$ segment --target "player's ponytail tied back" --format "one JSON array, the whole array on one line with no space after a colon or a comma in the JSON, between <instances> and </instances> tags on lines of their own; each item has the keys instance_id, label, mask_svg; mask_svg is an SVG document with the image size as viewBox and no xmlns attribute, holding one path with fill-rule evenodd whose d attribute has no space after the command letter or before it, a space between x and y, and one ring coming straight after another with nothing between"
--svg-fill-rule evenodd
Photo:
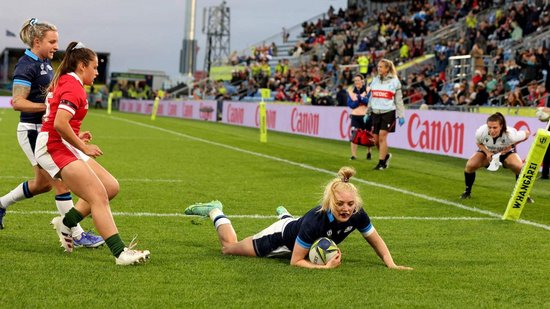
<instances>
[{"instance_id":1,"label":"player's ponytail tied back","mask_svg":"<svg viewBox=\"0 0 550 309\"><path fill-rule=\"evenodd\" d=\"M45 36L47 31L53 31L57 32L56 26L48 22L38 20L37 18L30 18L24 22L20 31L19 36L22 42L24 43L32 49L35 39L42 40Z\"/></svg>"},{"instance_id":2,"label":"player's ponytail tied back","mask_svg":"<svg viewBox=\"0 0 550 309\"><path fill-rule=\"evenodd\" d=\"M349 180L354 176L356 172L354 168L345 166L338 171L338 176L330 181L326 186L324 192L323 197L321 201L321 211L326 212L333 208L337 200L336 194L339 192L352 192L355 197L355 202L357 206L354 211L354 213L358 211L361 206L362 208L362 200L357 189Z\"/></svg>"},{"instance_id":3,"label":"player's ponytail tied back","mask_svg":"<svg viewBox=\"0 0 550 309\"><path fill-rule=\"evenodd\" d=\"M53 90L57 85L60 76L76 71L78 67L79 63L83 63L87 67L97 56L95 52L88 48L81 42L73 42L75 41L69 43L67 47L63 58L56 72L48 90L48 91L53 92Z\"/></svg>"},{"instance_id":4,"label":"player's ponytail tied back","mask_svg":"<svg viewBox=\"0 0 550 309\"><path fill-rule=\"evenodd\" d=\"M338 176L342 182L348 183L352 176L353 177L355 175L356 171L351 167L345 167L347 166L340 168L339 173L338 171Z\"/></svg>"}]
</instances>

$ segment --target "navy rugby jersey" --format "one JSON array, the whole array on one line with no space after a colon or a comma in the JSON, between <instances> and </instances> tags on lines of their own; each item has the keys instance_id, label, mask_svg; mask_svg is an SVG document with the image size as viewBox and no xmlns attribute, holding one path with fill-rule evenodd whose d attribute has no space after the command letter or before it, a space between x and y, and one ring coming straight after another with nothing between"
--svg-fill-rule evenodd
<instances>
[{"instance_id":1,"label":"navy rugby jersey","mask_svg":"<svg viewBox=\"0 0 550 309\"><path fill-rule=\"evenodd\" d=\"M53 69L49 59L42 60L28 49L27 49L22 57L21 57L15 67L13 84L14 86L19 85L30 87L30 92L27 98L30 101L39 104L44 104L46 96L47 89L53 77ZM34 113L21 112L20 118L20 122L39 124L41 123L44 112Z\"/></svg>"},{"instance_id":2,"label":"navy rugby jersey","mask_svg":"<svg viewBox=\"0 0 550 309\"><path fill-rule=\"evenodd\" d=\"M309 249L316 240L321 237L327 237L331 239L337 244L343 241L350 233L356 229L363 234L370 232L373 227L367 214L362 207L357 213L353 214L347 222L341 223L337 222L330 210L326 213L320 212L321 206L317 206L298 219L290 222L286 226L283 233L283 237L285 245L292 250L295 242L304 248Z\"/></svg>"}]
</instances>

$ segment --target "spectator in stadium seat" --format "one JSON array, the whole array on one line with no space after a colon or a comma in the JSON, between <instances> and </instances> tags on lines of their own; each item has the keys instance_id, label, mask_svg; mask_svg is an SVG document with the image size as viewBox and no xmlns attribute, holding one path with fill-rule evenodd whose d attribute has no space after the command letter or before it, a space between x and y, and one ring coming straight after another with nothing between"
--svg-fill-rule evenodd
<instances>
[{"instance_id":1,"label":"spectator in stadium seat","mask_svg":"<svg viewBox=\"0 0 550 309\"><path fill-rule=\"evenodd\" d=\"M470 54L474 60L474 66L475 70L480 70L480 71L485 68L484 59L483 60L484 51L479 47L477 43L474 43L474 44L471 50Z\"/></svg>"},{"instance_id":2,"label":"spectator in stadium seat","mask_svg":"<svg viewBox=\"0 0 550 309\"><path fill-rule=\"evenodd\" d=\"M364 52L368 51L369 47L369 41L367 37L364 37L360 42L357 51L360 52Z\"/></svg>"},{"instance_id":3,"label":"spectator in stadium seat","mask_svg":"<svg viewBox=\"0 0 550 309\"><path fill-rule=\"evenodd\" d=\"M489 100L489 95L485 87L484 83L480 82L477 85L476 93L475 97L470 104L470 105L477 106L487 105Z\"/></svg>"},{"instance_id":4,"label":"spectator in stadium seat","mask_svg":"<svg viewBox=\"0 0 550 309\"><path fill-rule=\"evenodd\" d=\"M342 83L345 85L349 85L353 83L353 75L350 70L350 69L346 67L342 72L341 75L340 79L340 83Z\"/></svg>"},{"instance_id":5,"label":"spectator in stadium seat","mask_svg":"<svg viewBox=\"0 0 550 309\"><path fill-rule=\"evenodd\" d=\"M541 65L538 61L533 49L529 49L520 53L516 58L516 62L521 68L521 73L523 77L520 81L520 87L528 84L532 81L538 80L541 76Z\"/></svg>"},{"instance_id":6,"label":"spectator in stadium seat","mask_svg":"<svg viewBox=\"0 0 550 309\"><path fill-rule=\"evenodd\" d=\"M372 125L372 120L366 119L365 118L369 101L369 95L368 97L369 90L365 84L363 76L359 74L353 78L354 85L348 89L348 95L347 104L351 109L351 113L350 117L351 121L350 143L351 147L351 160L356 160L357 156L357 144L353 142L359 130L366 130L371 131ZM371 146L367 147L367 152L366 156L367 160L371 160Z\"/></svg>"},{"instance_id":7,"label":"spectator in stadium seat","mask_svg":"<svg viewBox=\"0 0 550 309\"><path fill-rule=\"evenodd\" d=\"M365 78L367 77L368 71L369 62L368 57L364 54L362 54L358 56L356 61L359 67L359 73Z\"/></svg>"},{"instance_id":8,"label":"spectator in stadium seat","mask_svg":"<svg viewBox=\"0 0 550 309\"><path fill-rule=\"evenodd\" d=\"M389 167L389 162L392 156L388 149L387 138L389 133L395 132L396 119L401 127L405 123L404 112L404 106L401 85L394 65L392 61L387 59L381 59L377 65L377 74L373 79L370 85L370 99L367 113L369 118L372 118L374 136L376 145L379 151L379 161L374 170L383 170Z\"/></svg>"},{"instance_id":9,"label":"spectator in stadium seat","mask_svg":"<svg viewBox=\"0 0 550 309\"><path fill-rule=\"evenodd\" d=\"M63 216L55 217L51 222L65 250L70 253L73 249L73 239L66 236L71 234L71 229L93 212L93 221L96 228L104 239L114 257L117 265L130 265L145 261L151 253L147 250L143 251L133 249L133 243L126 247L119 234L110 209L109 200L115 197L119 191L118 181L104 168L97 161L90 159L102 155L102 151L97 145L89 144L92 138L91 132L85 131L80 131L80 125L86 115L88 108L84 86L91 85L98 74L98 57L92 50L87 48L80 42L72 42L67 46L65 54L53 79L48 89L52 94L48 101L49 108L43 119L43 126L37 138L35 153L37 162L52 178L63 179L64 183L80 198L76 205Z\"/></svg>"},{"instance_id":10,"label":"spectator in stadium seat","mask_svg":"<svg viewBox=\"0 0 550 309\"><path fill-rule=\"evenodd\" d=\"M526 104L523 98L519 89L520 88L516 88L512 91L509 91L506 96L506 106L509 107L516 107L525 106Z\"/></svg>"},{"instance_id":11,"label":"spectator in stadium seat","mask_svg":"<svg viewBox=\"0 0 550 309\"><path fill-rule=\"evenodd\" d=\"M476 176L476 170L482 167L489 167L492 160L496 160L505 167L513 171L517 178L523 165L522 161L515 149L516 145L528 139L531 133L527 130L519 131L512 127L507 126L505 118L502 114L498 112L489 116L485 124L479 127L476 131L475 137L476 143L479 148L470 158L467 162L464 170L465 184L465 190L459 198L466 199L470 198L472 189ZM533 202L532 198L528 197L528 202Z\"/></svg>"},{"instance_id":12,"label":"spectator in stadium seat","mask_svg":"<svg viewBox=\"0 0 550 309\"><path fill-rule=\"evenodd\" d=\"M494 79L493 74L487 74L486 78L486 82L485 84L487 92L492 93L496 88L498 83L496 79Z\"/></svg>"},{"instance_id":13,"label":"spectator in stadium seat","mask_svg":"<svg viewBox=\"0 0 550 309\"><path fill-rule=\"evenodd\" d=\"M353 230L357 229L388 268L400 270L413 270L411 267L396 265L386 244L372 224L368 215L363 208L363 203L358 190L349 180L355 175L355 170L349 167L342 167L339 171L337 176L326 185L320 205L315 207L299 218L294 218L283 206L279 206L276 210L279 220L259 233L239 241L231 222L223 212L223 206L221 202L200 203L189 206L184 213L188 215L196 215L208 217L213 221L223 254L254 257L275 257L290 256L290 264L298 267L328 269L338 267L341 263L341 251L324 265L315 264L309 261L308 256L309 250L314 242L321 237L327 237L331 239L337 244L341 243Z\"/></svg>"},{"instance_id":14,"label":"spectator in stadium seat","mask_svg":"<svg viewBox=\"0 0 550 309\"><path fill-rule=\"evenodd\" d=\"M203 98L203 94L199 85L197 84L196 83L193 87L192 94L193 99L196 100L201 100Z\"/></svg>"},{"instance_id":15,"label":"spectator in stadium seat","mask_svg":"<svg viewBox=\"0 0 550 309\"><path fill-rule=\"evenodd\" d=\"M452 99L449 95L448 93L443 93L441 96L441 100L440 105L441 109L451 109L454 105L455 104Z\"/></svg>"},{"instance_id":16,"label":"spectator in stadium seat","mask_svg":"<svg viewBox=\"0 0 550 309\"><path fill-rule=\"evenodd\" d=\"M346 91L345 85L341 84L340 83L337 87L336 99L337 101L337 106L347 106L348 94L347 89Z\"/></svg>"},{"instance_id":17,"label":"spectator in stadium seat","mask_svg":"<svg viewBox=\"0 0 550 309\"><path fill-rule=\"evenodd\" d=\"M433 78L426 78L422 77L425 75L421 74L419 76L419 85L423 88L425 93L424 97L424 101L426 105L432 106L440 103L441 99L441 98L438 92L436 83L431 79Z\"/></svg>"},{"instance_id":18,"label":"spectator in stadium seat","mask_svg":"<svg viewBox=\"0 0 550 309\"><path fill-rule=\"evenodd\" d=\"M353 44L349 43L346 43L342 49L341 53L340 53L343 57L342 63L345 64L350 64L351 62L351 60L354 56L354 51Z\"/></svg>"}]
</instances>

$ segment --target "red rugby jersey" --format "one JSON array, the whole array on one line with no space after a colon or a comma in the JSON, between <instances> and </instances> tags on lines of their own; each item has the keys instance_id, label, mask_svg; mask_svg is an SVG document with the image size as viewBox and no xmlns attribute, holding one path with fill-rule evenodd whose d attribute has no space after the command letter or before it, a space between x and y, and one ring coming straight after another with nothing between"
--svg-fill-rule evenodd
<instances>
[{"instance_id":1,"label":"red rugby jersey","mask_svg":"<svg viewBox=\"0 0 550 309\"><path fill-rule=\"evenodd\" d=\"M76 135L78 135L82 121L86 115L88 108L87 94L86 93L81 80L75 73L69 73L60 77L57 86L52 93L49 93L46 101L47 109L43 117L41 132L49 132L49 141L62 140L59 134L54 127L54 121L59 108L69 112L73 115L69 123Z\"/></svg>"}]
</instances>

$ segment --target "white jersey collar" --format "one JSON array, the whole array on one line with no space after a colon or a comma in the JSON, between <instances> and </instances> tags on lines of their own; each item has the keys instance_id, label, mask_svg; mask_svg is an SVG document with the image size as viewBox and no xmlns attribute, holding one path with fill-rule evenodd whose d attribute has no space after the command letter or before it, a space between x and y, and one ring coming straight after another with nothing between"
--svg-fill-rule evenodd
<instances>
[{"instance_id":1,"label":"white jersey collar","mask_svg":"<svg viewBox=\"0 0 550 309\"><path fill-rule=\"evenodd\" d=\"M79 81L82 86L83 84L83 83L81 79L79 77L75 72L71 72L67 74L71 76L72 76Z\"/></svg>"}]
</instances>

